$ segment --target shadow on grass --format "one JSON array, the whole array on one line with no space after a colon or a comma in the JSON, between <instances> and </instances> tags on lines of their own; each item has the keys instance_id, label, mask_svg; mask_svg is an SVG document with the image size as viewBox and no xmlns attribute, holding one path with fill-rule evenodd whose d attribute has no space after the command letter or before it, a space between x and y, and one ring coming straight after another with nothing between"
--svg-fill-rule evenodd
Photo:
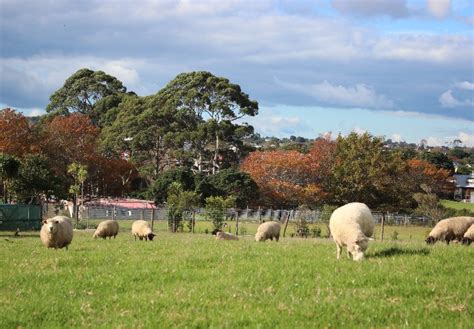
<instances>
[{"instance_id":1,"label":"shadow on grass","mask_svg":"<svg viewBox=\"0 0 474 329\"><path fill-rule=\"evenodd\" d=\"M25 238L39 238L39 232L37 233L20 233L20 234L16 236L14 232L0 232L0 238L18 239Z\"/></svg>"},{"instance_id":2,"label":"shadow on grass","mask_svg":"<svg viewBox=\"0 0 474 329\"><path fill-rule=\"evenodd\" d=\"M430 252L427 248L415 249L404 249L397 247L393 247L379 251L374 252L373 254L367 255L367 258L379 258L390 257L400 255L406 255L410 256L419 255L425 256L429 254Z\"/></svg>"}]
</instances>

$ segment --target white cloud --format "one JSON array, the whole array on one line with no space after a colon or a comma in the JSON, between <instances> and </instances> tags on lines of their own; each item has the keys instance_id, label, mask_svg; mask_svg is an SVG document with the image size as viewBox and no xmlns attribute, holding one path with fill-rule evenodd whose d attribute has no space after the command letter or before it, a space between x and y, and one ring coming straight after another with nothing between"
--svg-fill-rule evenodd
<instances>
[{"instance_id":1,"label":"white cloud","mask_svg":"<svg viewBox=\"0 0 474 329\"><path fill-rule=\"evenodd\" d=\"M458 137L457 139L461 140L464 145L465 146L470 147L474 147L474 134L471 133L471 134L463 132L460 132L457 137Z\"/></svg>"},{"instance_id":2,"label":"white cloud","mask_svg":"<svg viewBox=\"0 0 474 329\"><path fill-rule=\"evenodd\" d=\"M440 104L444 107L451 108L465 106L474 106L474 99L468 99L460 100L453 95L453 90L449 89L441 94L439 98ZM455 84L454 87L458 89L472 91L474 90L474 84L467 81L463 81Z\"/></svg>"},{"instance_id":3,"label":"white cloud","mask_svg":"<svg viewBox=\"0 0 474 329\"><path fill-rule=\"evenodd\" d=\"M402 35L387 35L380 38L374 43L373 50L373 57L380 59L399 60L421 62L448 63L456 61L463 61L468 62L472 60L472 39L464 36L443 35L435 36L426 34L424 35L400 34Z\"/></svg>"},{"instance_id":4,"label":"white cloud","mask_svg":"<svg viewBox=\"0 0 474 329\"><path fill-rule=\"evenodd\" d=\"M274 80L282 86L311 96L323 102L334 105L349 107L365 107L373 109L386 109L393 108L394 106L393 102L383 95L378 95L373 87L362 84L357 84L354 86L347 86L332 84L326 80L318 84L306 85L283 82L277 79Z\"/></svg>"},{"instance_id":5,"label":"white cloud","mask_svg":"<svg viewBox=\"0 0 474 329\"><path fill-rule=\"evenodd\" d=\"M396 133L397 134L392 134L391 137L392 141L396 142L400 142L403 141L402 137L401 135Z\"/></svg>"},{"instance_id":6,"label":"white cloud","mask_svg":"<svg viewBox=\"0 0 474 329\"><path fill-rule=\"evenodd\" d=\"M392 17L397 18L403 17L408 15L408 9L405 0L356 0L358 1L350 0L332 0L332 4L335 9L344 14L363 16L372 16L387 15Z\"/></svg>"},{"instance_id":7,"label":"white cloud","mask_svg":"<svg viewBox=\"0 0 474 329\"><path fill-rule=\"evenodd\" d=\"M468 82L469 81L465 81L457 83L456 82L455 87L456 87L460 89L469 90L474 91L474 83Z\"/></svg>"},{"instance_id":8,"label":"white cloud","mask_svg":"<svg viewBox=\"0 0 474 329\"><path fill-rule=\"evenodd\" d=\"M451 8L451 0L427 0L427 9L430 14L439 19L440 19L444 18L450 14Z\"/></svg>"},{"instance_id":9,"label":"white cloud","mask_svg":"<svg viewBox=\"0 0 474 329\"><path fill-rule=\"evenodd\" d=\"M351 130L354 132L359 135L362 135L366 133L367 131L368 130L358 127L360 126L356 126Z\"/></svg>"}]
</instances>

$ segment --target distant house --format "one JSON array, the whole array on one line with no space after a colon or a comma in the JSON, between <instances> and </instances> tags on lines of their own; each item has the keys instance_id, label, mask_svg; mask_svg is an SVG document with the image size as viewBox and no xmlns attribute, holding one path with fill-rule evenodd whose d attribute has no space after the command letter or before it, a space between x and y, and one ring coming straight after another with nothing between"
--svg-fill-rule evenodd
<instances>
[{"instance_id":1,"label":"distant house","mask_svg":"<svg viewBox=\"0 0 474 329\"><path fill-rule=\"evenodd\" d=\"M469 175L459 175L455 174L454 176L456 188L455 187L454 199L461 200L465 202L469 202L474 203L474 173Z\"/></svg>"}]
</instances>

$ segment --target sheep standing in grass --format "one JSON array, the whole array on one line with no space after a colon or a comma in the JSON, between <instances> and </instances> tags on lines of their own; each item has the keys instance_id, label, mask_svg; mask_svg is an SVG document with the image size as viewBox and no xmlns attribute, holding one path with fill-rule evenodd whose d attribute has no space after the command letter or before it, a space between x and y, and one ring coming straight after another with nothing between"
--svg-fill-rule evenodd
<instances>
[{"instance_id":1,"label":"sheep standing in grass","mask_svg":"<svg viewBox=\"0 0 474 329\"><path fill-rule=\"evenodd\" d=\"M98 226L96 230L93 235L93 238L102 237L100 238L106 239L107 236L111 239L112 235L115 238L118 233L119 229L119 225L117 221L115 220L105 220L107 221L102 221Z\"/></svg>"},{"instance_id":2,"label":"sheep standing in grass","mask_svg":"<svg viewBox=\"0 0 474 329\"><path fill-rule=\"evenodd\" d=\"M44 220L40 233L40 237L43 244L47 247L56 249L65 247L66 251L73 238L73 226L70 218L63 216L55 216L55 217Z\"/></svg>"},{"instance_id":3,"label":"sheep standing in grass","mask_svg":"<svg viewBox=\"0 0 474 329\"><path fill-rule=\"evenodd\" d=\"M463 237L466 232L474 222L474 217L462 216L458 217L453 217L441 220L435 226L429 234L426 240L425 240L427 244L434 244L437 240L445 241L447 245L453 240L461 241Z\"/></svg>"},{"instance_id":4,"label":"sheep standing in grass","mask_svg":"<svg viewBox=\"0 0 474 329\"><path fill-rule=\"evenodd\" d=\"M268 239L273 240L274 237L278 243L279 240L281 228L281 226L279 222L271 221L270 222L266 222L259 225L255 238L256 241L265 241Z\"/></svg>"},{"instance_id":5,"label":"sheep standing in grass","mask_svg":"<svg viewBox=\"0 0 474 329\"><path fill-rule=\"evenodd\" d=\"M143 220L138 220L133 222L132 227L132 234L135 238L136 241L137 237L141 240L145 239L146 241L148 240L152 241L154 237L156 234L152 232L152 230L148 222L147 222Z\"/></svg>"},{"instance_id":6,"label":"sheep standing in grass","mask_svg":"<svg viewBox=\"0 0 474 329\"><path fill-rule=\"evenodd\" d=\"M474 224L472 225L471 225L469 229L468 229L464 235L463 240L462 238L462 243L466 245L470 245L474 239Z\"/></svg>"},{"instance_id":7,"label":"sheep standing in grass","mask_svg":"<svg viewBox=\"0 0 474 329\"><path fill-rule=\"evenodd\" d=\"M343 246L346 246L348 258L352 257L354 261L361 261L364 257L364 253L368 247L368 243L374 231L375 222L370 210L365 204L354 202L355 203L350 203L338 208L332 213L329 224L330 230L337 247L337 259L340 259L341 250Z\"/></svg>"}]
</instances>

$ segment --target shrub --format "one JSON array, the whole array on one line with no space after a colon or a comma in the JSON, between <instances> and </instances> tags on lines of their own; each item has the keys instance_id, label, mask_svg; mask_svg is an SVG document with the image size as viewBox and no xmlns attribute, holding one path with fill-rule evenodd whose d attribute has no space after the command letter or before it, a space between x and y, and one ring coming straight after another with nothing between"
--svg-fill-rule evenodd
<instances>
[{"instance_id":1,"label":"shrub","mask_svg":"<svg viewBox=\"0 0 474 329\"><path fill-rule=\"evenodd\" d=\"M222 229L224 222L226 212L227 208L235 207L235 197L229 197L225 198L220 196L212 196L205 199L206 206L206 212L207 216L212 222L214 229Z\"/></svg>"},{"instance_id":2,"label":"shrub","mask_svg":"<svg viewBox=\"0 0 474 329\"><path fill-rule=\"evenodd\" d=\"M311 229L312 237L315 238L321 237L321 233L322 231L320 227L319 226L315 226Z\"/></svg>"}]
</instances>

